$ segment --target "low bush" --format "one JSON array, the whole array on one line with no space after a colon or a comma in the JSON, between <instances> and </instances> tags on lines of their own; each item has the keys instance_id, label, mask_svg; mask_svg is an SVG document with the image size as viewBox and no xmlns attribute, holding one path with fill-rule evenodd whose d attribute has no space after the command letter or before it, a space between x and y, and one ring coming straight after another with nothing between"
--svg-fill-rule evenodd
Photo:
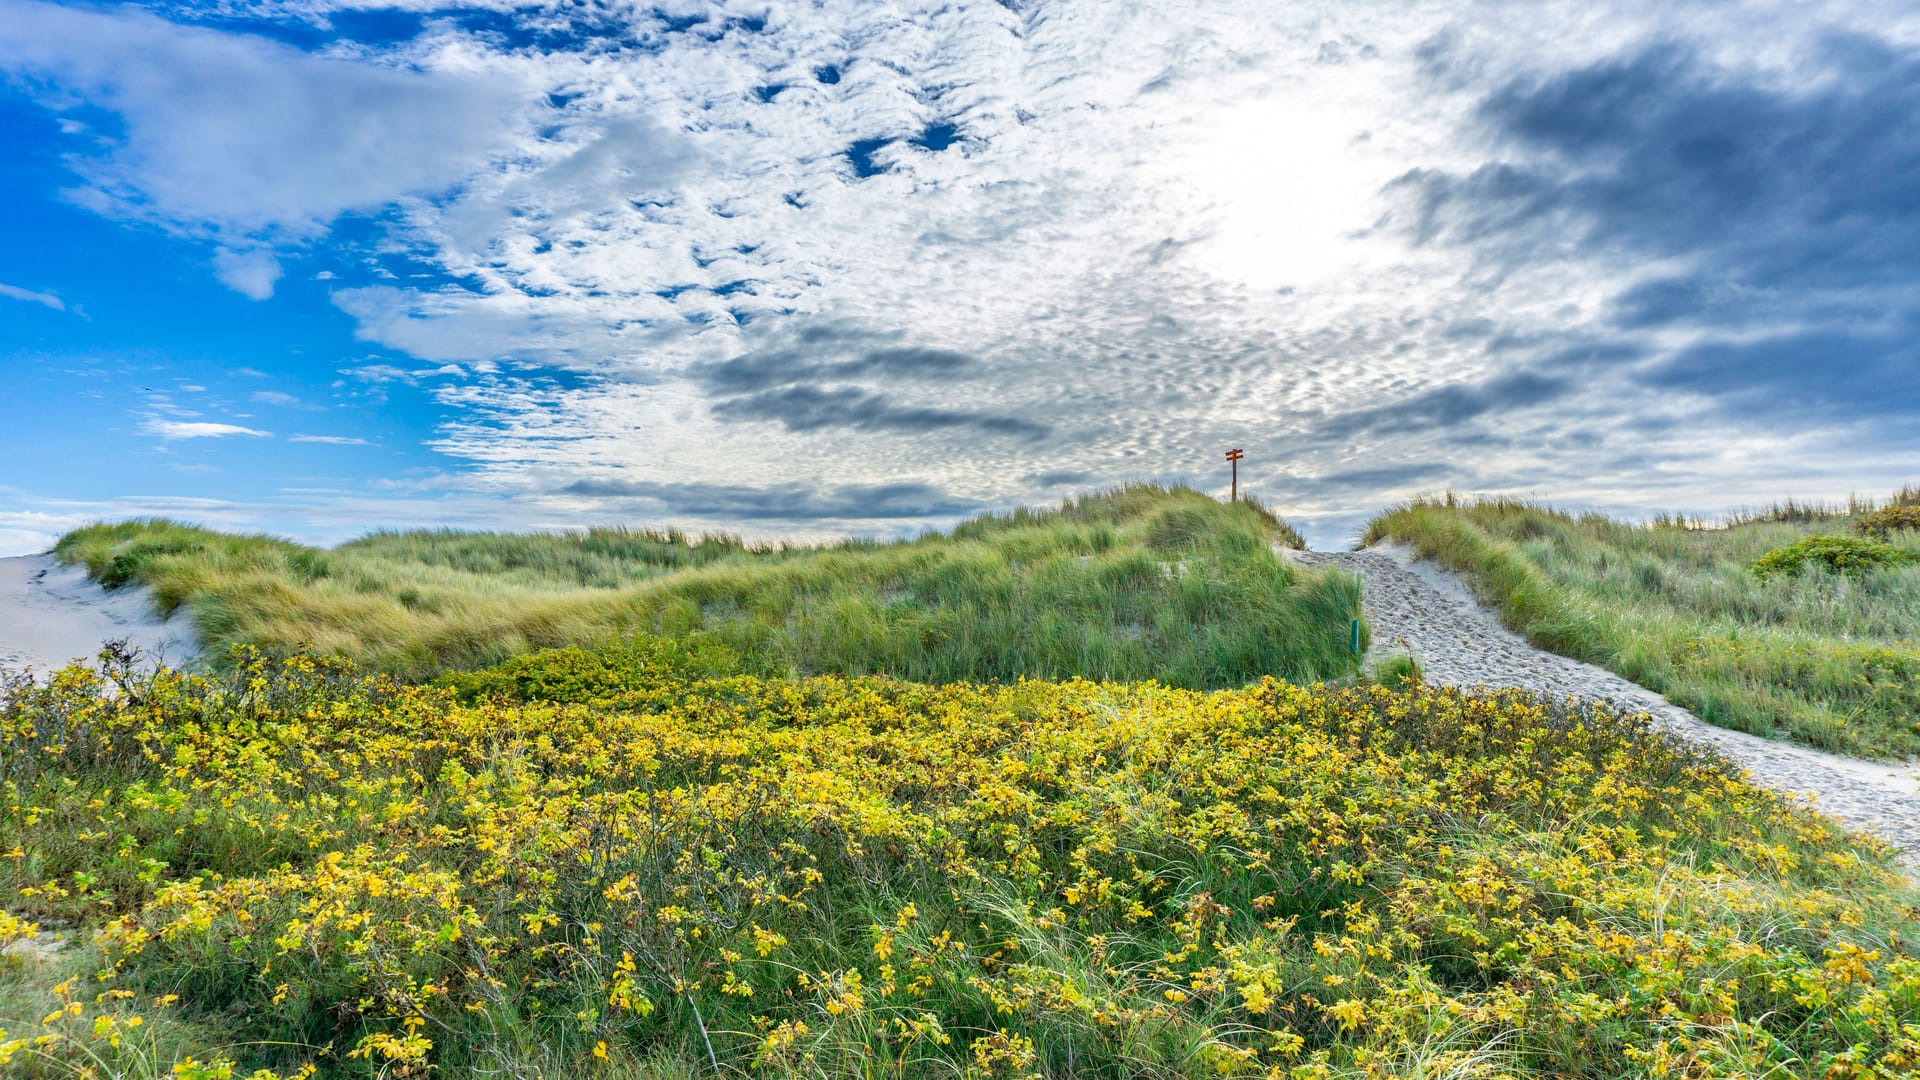
<instances>
[{"instance_id":1,"label":"low bush","mask_svg":"<svg viewBox=\"0 0 1920 1080\"><path fill-rule=\"evenodd\" d=\"M1887 852L1651 733L1644 718L1430 688L1257 686L1213 693L1078 681L932 687L880 678L768 679L724 673L724 657L649 651L647 675L555 656L550 679L522 666L508 684L600 705L458 700L450 690L359 678L344 664L242 657L224 677L68 671L0 698L0 886L16 910L0 945L56 918L99 933L58 984L0 986L0 1060L12 1076L243 1076L252 1068L335 1077L1200 1077L1893 1076L1920 1060L1920 973L1911 892L1887 868Z\"/></svg>"},{"instance_id":2,"label":"low bush","mask_svg":"<svg viewBox=\"0 0 1920 1080\"><path fill-rule=\"evenodd\" d=\"M1419 683L1422 679L1422 674L1419 664L1409 653L1396 653L1383 658L1374 665L1371 674L1374 682L1391 687L1397 687L1410 683Z\"/></svg>"},{"instance_id":3,"label":"low bush","mask_svg":"<svg viewBox=\"0 0 1920 1080\"><path fill-rule=\"evenodd\" d=\"M1839 573L1858 573L1915 562L1915 556L1904 550L1883 543L1857 537L1818 535L1808 537L1790 545L1771 550L1751 564L1752 573L1763 580L1782 575L1795 575L1811 565Z\"/></svg>"},{"instance_id":4,"label":"low bush","mask_svg":"<svg viewBox=\"0 0 1920 1080\"><path fill-rule=\"evenodd\" d=\"M488 669L446 674L436 681L468 704L490 702L609 705L625 700L627 695L696 678L713 679L742 674L773 675L764 664L754 664L721 641L697 633L685 638L640 637L596 649L573 647L524 654Z\"/></svg>"},{"instance_id":5,"label":"low bush","mask_svg":"<svg viewBox=\"0 0 1920 1080\"><path fill-rule=\"evenodd\" d=\"M1893 504L1856 518L1853 525L1855 531L1862 535L1884 539L1895 530L1920 530L1920 504Z\"/></svg>"}]
</instances>

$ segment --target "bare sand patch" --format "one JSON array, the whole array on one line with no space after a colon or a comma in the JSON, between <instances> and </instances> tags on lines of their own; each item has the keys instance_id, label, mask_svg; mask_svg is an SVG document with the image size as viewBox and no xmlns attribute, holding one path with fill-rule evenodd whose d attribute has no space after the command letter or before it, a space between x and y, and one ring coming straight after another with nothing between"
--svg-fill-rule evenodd
<instances>
[{"instance_id":1,"label":"bare sand patch","mask_svg":"<svg viewBox=\"0 0 1920 1080\"><path fill-rule=\"evenodd\" d=\"M124 640L151 659L179 667L198 654L198 641L186 618L162 619L146 590L134 587L110 592L90 580L81 566L64 566L49 555L0 558L0 669L15 670L30 668L42 675L76 660L91 660L106 642Z\"/></svg>"}]
</instances>

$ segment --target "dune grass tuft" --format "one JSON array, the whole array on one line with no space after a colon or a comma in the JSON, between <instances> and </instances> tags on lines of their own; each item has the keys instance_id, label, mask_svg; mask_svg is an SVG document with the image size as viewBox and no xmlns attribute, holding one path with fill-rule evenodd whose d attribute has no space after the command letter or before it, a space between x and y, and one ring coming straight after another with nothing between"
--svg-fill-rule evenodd
<instances>
[{"instance_id":1,"label":"dune grass tuft","mask_svg":"<svg viewBox=\"0 0 1920 1080\"><path fill-rule=\"evenodd\" d=\"M222 534L160 519L83 527L59 541L54 553L110 585L144 584L165 610L185 609L216 656L235 644L342 655L412 681L493 664L532 650L612 644L636 635L712 635L775 674L881 673L930 682L1073 676L1120 680L1147 679L1193 688L1241 685L1267 674L1304 681L1348 676L1357 666L1344 638L1349 620L1359 615L1359 585L1350 577L1285 565L1272 552L1274 542L1299 546L1300 536L1258 503L1225 505L1192 490L1138 485L1069 500L1055 508L982 516L943 534L890 543L854 541L818 548L755 546L728 536L603 529L571 534L518 535L437 531L375 534L325 551L269 537Z\"/></svg>"},{"instance_id":2,"label":"dune grass tuft","mask_svg":"<svg viewBox=\"0 0 1920 1080\"><path fill-rule=\"evenodd\" d=\"M1858 756L1897 758L1920 754L1920 564L1920 532L1892 528L1874 551L1888 553L1876 565L1833 570L1815 558L1797 573L1757 573L1752 568L1777 549L1802 550L1810 538L1846 527L1849 513L1865 520L1879 508L1854 499L1846 512L1786 504L1715 526L1663 517L1646 527L1503 498L1466 502L1448 498L1413 502L1379 515L1365 532L1364 543L1389 538L1414 545L1423 555L1467 574L1508 625L1545 648L1608 668L1653 689L1715 724ZM1908 488L1893 503L1916 494Z\"/></svg>"}]
</instances>

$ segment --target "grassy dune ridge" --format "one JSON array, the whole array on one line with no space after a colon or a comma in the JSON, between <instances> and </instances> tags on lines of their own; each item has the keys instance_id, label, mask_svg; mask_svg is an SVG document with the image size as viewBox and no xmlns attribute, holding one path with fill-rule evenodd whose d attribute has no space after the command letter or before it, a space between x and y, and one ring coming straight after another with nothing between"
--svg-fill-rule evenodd
<instances>
[{"instance_id":1,"label":"grassy dune ridge","mask_svg":"<svg viewBox=\"0 0 1920 1080\"><path fill-rule=\"evenodd\" d=\"M606 644L634 634L712 634L773 673L883 673L929 682L1073 676L1123 680L1152 678L1184 687L1234 687L1267 675L1308 681L1352 674L1347 624L1359 615L1359 585L1350 577L1285 565L1270 550L1274 540L1299 546L1298 534L1256 504L1225 505L1192 490L1139 485L1067 501L1056 509L982 517L944 534L891 543L851 542L819 548L753 546L729 537L601 529L579 534L384 533L323 550L262 536L232 536L161 520L90 526L63 537L54 553L110 585L147 584L165 610L184 608L216 655L234 644L341 655L411 680L486 666L535 649Z\"/></svg>"},{"instance_id":2,"label":"grassy dune ridge","mask_svg":"<svg viewBox=\"0 0 1920 1080\"><path fill-rule=\"evenodd\" d=\"M1749 568L1766 553L1815 535L1847 535L1875 506L1857 499L1846 507L1790 504L1711 525L1666 518L1644 527L1513 500L1456 501L1450 497L1415 502L1386 512L1368 525L1363 542L1388 538L1412 544L1421 554L1465 573L1510 626L1545 648L1600 665L1652 688L1715 724L1858 756L1900 758L1920 754L1920 564L1893 565L1856 574L1817 569L1763 578ZM1895 528L1884 535L1897 549L1920 554L1920 530ZM1897 493L1892 505L1920 503L1920 490Z\"/></svg>"},{"instance_id":3,"label":"grassy dune ridge","mask_svg":"<svg viewBox=\"0 0 1920 1080\"><path fill-rule=\"evenodd\" d=\"M1610 713L1436 690L1261 684L1215 693L1080 681L931 686L878 678L767 679L743 673L723 645L656 640L598 678L565 652L525 659L479 697L359 675L338 661L248 659L216 677L73 669L0 698L0 891L17 898L0 946L55 918L100 933L75 954L0 965L0 1063L20 1077L292 1076L312 1067L322 1076L1073 1078L1245 1076L1270 1078L1908 1075L1920 1059L1920 952L1912 935L1918 897L1885 869L1884 852Z\"/></svg>"}]
</instances>

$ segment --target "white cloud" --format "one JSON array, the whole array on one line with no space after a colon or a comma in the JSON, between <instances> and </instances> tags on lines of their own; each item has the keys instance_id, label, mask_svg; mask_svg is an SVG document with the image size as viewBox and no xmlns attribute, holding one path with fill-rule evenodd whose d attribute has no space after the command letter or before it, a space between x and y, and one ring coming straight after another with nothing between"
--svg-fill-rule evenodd
<instances>
[{"instance_id":1,"label":"white cloud","mask_svg":"<svg viewBox=\"0 0 1920 1080\"><path fill-rule=\"evenodd\" d=\"M469 374L468 369L456 364L449 363L430 368L404 368L392 364L375 362L344 369L340 372L359 381L375 384L400 383L417 386L422 379L437 377L461 377ZM476 371L491 370L491 365L483 363L474 365Z\"/></svg>"},{"instance_id":2,"label":"white cloud","mask_svg":"<svg viewBox=\"0 0 1920 1080\"><path fill-rule=\"evenodd\" d=\"M353 446L367 446L374 445L365 439L356 437L321 435L295 434L289 437L289 442L300 443Z\"/></svg>"},{"instance_id":3,"label":"white cloud","mask_svg":"<svg viewBox=\"0 0 1920 1080\"><path fill-rule=\"evenodd\" d=\"M223 248L215 253L213 263L216 275L222 283L253 300L264 300L273 296L274 286L284 272L278 260L271 252L262 250L236 251Z\"/></svg>"},{"instance_id":4,"label":"white cloud","mask_svg":"<svg viewBox=\"0 0 1920 1080\"><path fill-rule=\"evenodd\" d=\"M147 420L142 426L143 432L169 441L202 438L216 438L233 436L266 437L272 433L237 425L217 422L168 420L155 417Z\"/></svg>"},{"instance_id":5,"label":"white cloud","mask_svg":"<svg viewBox=\"0 0 1920 1080\"><path fill-rule=\"evenodd\" d=\"M25 508L22 503L38 502L17 489L0 486L0 557L36 554L49 550L60 536L95 519L87 514L64 508L53 509Z\"/></svg>"},{"instance_id":6,"label":"white cloud","mask_svg":"<svg viewBox=\"0 0 1920 1080\"><path fill-rule=\"evenodd\" d=\"M303 403L297 396L283 392L282 391L257 391L249 395L251 400L259 403L289 408L302 407Z\"/></svg>"},{"instance_id":7,"label":"white cloud","mask_svg":"<svg viewBox=\"0 0 1920 1080\"><path fill-rule=\"evenodd\" d=\"M51 293L34 291L3 283L0 283L0 296L20 301L42 305L56 311L67 311L66 304L59 297Z\"/></svg>"},{"instance_id":8,"label":"white cloud","mask_svg":"<svg viewBox=\"0 0 1920 1080\"><path fill-rule=\"evenodd\" d=\"M405 195L438 192L489 166L490 153L519 129L529 89L511 69L476 70L470 45L456 41L417 55L377 57L367 53L309 54L267 39L179 25L139 11L77 9L29 0L8 0L0 27L0 69L52 83L72 97L48 96L55 105L78 99L118 112L125 130L102 154L70 158L89 183L74 197L105 212L218 235L311 237L344 211L382 207ZM263 287L257 267L236 286L249 295Z\"/></svg>"},{"instance_id":9,"label":"white cloud","mask_svg":"<svg viewBox=\"0 0 1920 1080\"><path fill-rule=\"evenodd\" d=\"M418 383L415 375L406 369L386 363L372 363L341 370L343 373L359 381L375 384L383 384L397 382L412 384Z\"/></svg>"}]
</instances>

